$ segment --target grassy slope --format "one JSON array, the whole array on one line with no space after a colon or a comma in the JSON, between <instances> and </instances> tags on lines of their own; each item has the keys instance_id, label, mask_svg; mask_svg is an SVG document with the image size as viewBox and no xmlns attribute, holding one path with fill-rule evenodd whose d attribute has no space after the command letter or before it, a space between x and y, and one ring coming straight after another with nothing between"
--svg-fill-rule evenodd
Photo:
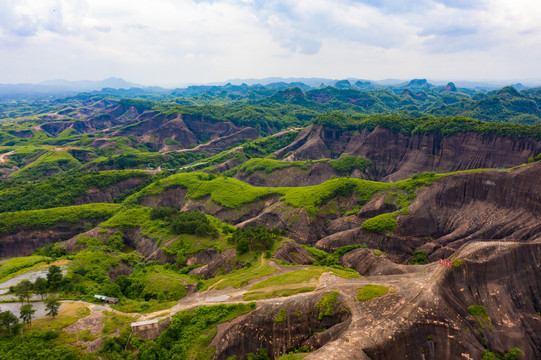
<instances>
[{"instance_id":1,"label":"grassy slope","mask_svg":"<svg viewBox=\"0 0 541 360\"><path fill-rule=\"evenodd\" d=\"M121 206L117 204L96 203L84 205L63 207L39 210L34 210L15 212L6 212L0 214L0 233L12 233L21 229L46 229L51 227L58 223L78 224L84 221L96 221L108 218L114 214Z\"/></svg>"},{"instance_id":2,"label":"grassy slope","mask_svg":"<svg viewBox=\"0 0 541 360\"><path fill-rule=\"evenodd\" d=\"M38 179L41 177L50 175L51 173L55 173L71 169L80 165L80 162L72 156L67 151L50 151L40 156L37 160L36 160L23 168L15 172L11 176L11 178L18 179Z\"/></svg>"}]
</instances>

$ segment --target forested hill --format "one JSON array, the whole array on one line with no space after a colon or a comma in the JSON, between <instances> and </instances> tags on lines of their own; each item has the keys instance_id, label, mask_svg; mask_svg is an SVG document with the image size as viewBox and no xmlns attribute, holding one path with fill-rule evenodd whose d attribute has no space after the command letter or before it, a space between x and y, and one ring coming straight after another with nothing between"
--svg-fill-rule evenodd
<instances>
[{"instance_id":1,"label":"forested hill","mask_svg":"<svg viewBox=\"0 0 541 360\"><path fill-rule=\"evenodd\" d=\"M387 113L405 113L412 117L429 116L465 116L480 120L492 122L505 122L525 124L541 124L541 88L524 89L520 84L515 87L507 86L498 90L489 91L481 89L458 88L452 83L442 86L431 85L425 80L414 80L397 86L383 86L376 83L358 81L352 84L344 80L335 82L334 86L311 87L302 83L273 83L265 85L252 85L192 86L184 89L134 88L128 90L108 88L67 98L13 100L8 97L0 97L0 119L14 118L61 111L69 118L74 116L73 107L86 106L90 100L101 100L105 103L122 99L137 99L137 104L132 103L138 110L161 109L207 105L231 108L243 110L236 116L241 118L256 117L283 117L285 113L298 112L302 114L323 113L338 110L352 115L357 114L369 115ZM256 111L246 111L247 107Z\"/></svg>"}]
</instances>

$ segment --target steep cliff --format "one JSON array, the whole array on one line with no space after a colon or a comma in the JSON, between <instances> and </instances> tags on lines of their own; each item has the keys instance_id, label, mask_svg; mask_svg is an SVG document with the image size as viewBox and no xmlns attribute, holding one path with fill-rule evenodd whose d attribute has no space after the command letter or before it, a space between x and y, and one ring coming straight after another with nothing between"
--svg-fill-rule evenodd
<instances>
[{"instance_id":1,"label":"steep cliff","mask_svg":"<svg viewBox=\"0 0 541 360\"><path fill-rule=\"evenodd\" d=\"M291 145L275 153L278 158L285 157L286 160L302 160L326 158L336 158L345 153L355 156L360 156L371 160L374 166L369 175L372 180L395 181L407 178L418 172L433 171L440 173L479 168L513 167L527 162L528 158L536 155L541 152L541 142L529 138L505 137L475 133L458 133L448 136L437 134L429 134L406 136L399 132L380 127L371 131L366 129L359 132L351 132L319 126L313 126L302 131Z\"/></svg>"}]
</instances>

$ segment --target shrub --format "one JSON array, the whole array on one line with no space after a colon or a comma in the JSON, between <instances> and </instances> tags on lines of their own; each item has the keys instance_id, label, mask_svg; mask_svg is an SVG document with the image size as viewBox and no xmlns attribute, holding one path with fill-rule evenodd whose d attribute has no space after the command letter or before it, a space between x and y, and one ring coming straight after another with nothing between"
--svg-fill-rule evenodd
<instances>
[{"instance_id":1,"label":"shrub","mask_svg":"<svg viewBox=\"0 0 541 360\"><path fill-rule=\"evenodd\" d=\"M323 296L319 302L317 303L315 307L319 310L318 319L318 320L322 320L325 316L331 316L334 312L334 304L336 301L339 294L336 290L332 292Z\"/></svg>"},{"instance_id":2,"label":"shrub","mask_svg":"<svg viewBox=\"0 0 541 360\"><path fill-rule=\"evenodd\" d=\"M427 258L427 252L423 250L418 250L413 253L411 261L409 263L410 265L421 264L428 264L429 262Z\"/></svg>"}]
</instances>

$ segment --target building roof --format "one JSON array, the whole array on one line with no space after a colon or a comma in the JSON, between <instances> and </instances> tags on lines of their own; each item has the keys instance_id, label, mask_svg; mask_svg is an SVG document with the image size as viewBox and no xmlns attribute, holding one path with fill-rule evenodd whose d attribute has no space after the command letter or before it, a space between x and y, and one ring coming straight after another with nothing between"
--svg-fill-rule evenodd
<instances>
[{"instance_id":1,"label":"building roof","mask_svg":"<svg viewBox=\"0 0 541 360\"><path fill-rule=\"evenodd\" d=\"M94 295L94 299L95 298L102 300L105 300L106 298L106 296L102 295L96 295L98 294Z\"/></svg>"}]
</instances>

